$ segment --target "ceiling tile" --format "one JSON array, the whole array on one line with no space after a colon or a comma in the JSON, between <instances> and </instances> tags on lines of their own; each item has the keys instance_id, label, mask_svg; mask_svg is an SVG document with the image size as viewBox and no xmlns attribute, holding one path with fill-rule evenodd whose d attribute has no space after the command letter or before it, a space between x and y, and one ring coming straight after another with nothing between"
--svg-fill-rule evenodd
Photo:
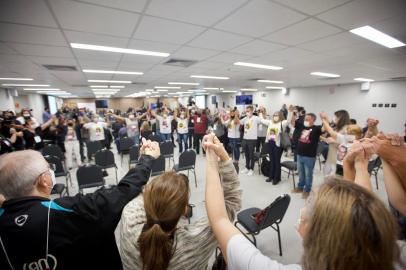
<instances>
[{"instance_id":1,"label":"ceiling tile","mask_svg":"<svg viewBox=\"0 0 406 270\"><path fill-rule=\"evenodd\" d=\"M74 43L80 43L96 45L110 46L117 47L125 48L127 44L129 39L128 38L124 38L114 37L107 35L89 33L74 31L64 31L65 34L69 42ZM80 49L74 49L75 51Z\"/></svg>"},{"instance_id":2,"label":"ceiling tile","mask_svg":"<svg viewBox=\"0 0 406 270\"><path fill-rule=\"evenodd\" d=\"M136 39L131 39L128 48L144 50L155 51L159 52L172 53L177 50L180 46L178 45L161 42L152 41L148 41Z\"/></svg>"},{"instance_id":3,"label":"ceiling tile","mask_svg":"<svg viewBox=\"0 0 406 270\"><path fill-rule=\"evenodd\" d=\"M307 19L307 20L300 22L289 27L283 29L264 37L264 39L289 45L296 45L308 41L317 39L326 36L334 34L343 31L338 28L332 26L314 19Z\"/></svg>"},{"instance_id":4,"label":"ceiling tile","mask_svg":"<svg viewBox=\"0 0 406 270\"><path fill-rule=\"evenodd\" d=\"M135 0L137 1L131 0L82 0L82 2L86 2L109 7L126 10L131 11L140 12L143 10L147 0Z\"/></svg>"},{"instance_id":5,"label":"ceiling tile","mask_svg":"<svg viewBox=\"0 0 406 270\"><path fill-rule=\"evenodd\" d=\"M71 51L68 47L53 46L35 45L28 44L14 43L9 43L10 47L11 47L18 51L20 54L34 56L60 57L68 57L73 58Z\"/></svg>"},{"instance_id":6,"label":"ceiling tile","mask_svg":"<svg viewBox=\"0 0 406 270\"><path fill-rule=\"evenodd\" d=\"M5 43L0 43L0 54L17 54L17 52L11 49L9 45L8 47Z\"/></svg>"},{"instance_id":7,"label":"ceiling tile","mask_svg":"<svg viewBox=\"0 0 406 270\"><path fill-rule=\"evenodd\" d=\"M165 42L177 44L183 44L189 41L205 30L205 28L184 23L176 22L164 19L156 18L148 16L144 16L137 30L134 35L134 38L155 41Z\"/></svg>"},{"instance_id":8,"label":"ceiling tile","mask_svg":"<svg viewBox=\"0 0 406 270\"><path fill-rule=\"evenodd\" d=\"M233 62L243 61L243 60L251 58L250 56L241 54L225 52L210 58L210 61L212 61L230 64L235 63Z\"/></svg>"},{"instance_id":9,"label":"ceiling tile","mask_svg":"<svg viewBox=\"0 0 406 270\"><path fill-rule=\"evenodd\" d=\"M260 40L255 40L253 41L242 45L230 51L233 52L250 55L253 56L258 56L267 53L285 48L286 46L281 45L273 43Z\"/></svg>"},{"instance_id":10,"label":"ceiling tile","mask_svg":"<svg viewBox=\"0 0 406 270\"><path fill-rule=\"evenodd\" d=\"M190 47L191 46L183 46L173 54L172 53L171 58L175 58L191 60L202 60L218 54L221 52L219 51L206 49Z\"/></svg>"},{"instance_id":11,"label":"ceiling tile","mask_svg":"<svg viewBox=\"0 0 406 270\"><path fill-rule=\"evenodd\" d=\"M275 1L288 6L295 9L308 14L313 15L327 10L343 4L347 2L350 2L354 0L275 0Z\"/></svg>"},{"instance_id":12,"label":"ceiling tile","mask_svg":"<svg viewBox=\"0 0 406 270\"><path fill-rule=\"evenodd\" d=\"M109 70L114 69L117 67L118 63L118 61L112 61L100 60L101 58L97 59L99 60L89 59L79 59L79 62L82 69L102 69Z\"/></svg>"},{"instance_id":13,"label":"ceiling tile","mask_svg":"<svg viewBox=\"0 0 406 270\"><path fill-rule=\"evenodd\" d=\"M58 27L54 20L45 3L41 0L34 1L30 0L2 0L0 3L0 17L2 21L9 22L26 24L31 25L53 27Z\"/></svg>"},{"instance_id":14,"label":"ceiling tile","mask_svg":"<svg viewBox=\"0 0 406 270\"><path fill-rule=\"evenodd\" d=\"M67 45L63 36L59 30L55 29L37 27L13 24L4 23L0 23L0 40L2 41L17 42L37 44L51 45L60 46L65 46Z\"/></svg>"},{"instance_id":15,"label":"ceiling tile","mask_svg":"<svg viewBox=\"0 0 406 270\"><path fill-rule=\"evenodd\" d=\"M287 26L293 23L297 22L306 18L306 16L279 5L266 0L254 0L216 25L215 28L255 37L260 37L264 35Z\"/></svg>"},{"instance_id":16,"label":"ceiling tile","mask_svg":"<svg viewBox=\"0 0 406 270\"><path fill-rule=\"evenodd\" d=\"M359 27L372 24L379 21L395 16L399 14L404 14L406 9L406 1L402 0L357 0L359 1L354 1L321 14L316 17L348 30Z\"/></svg>"},{"instance_id":17,"label":"ceiling tile","mask_svg":"<svg viewBox=\"0 0 406 270\"><path fill-rule=\"evenodd\" d=\"M305 43L298 45L298 47L316 52L332 51L343 48L349 47L356 44L363 44L367 45L369 42L354 35L349 32L344 32L336 35L330 36L317 40Z\"/></svg>"},{"instance_id":18,"label":"ceiling tile","mask_svg":"<svg viewBox=\"0 0 406 270\"><path fill-rule=\"evenodd\" d=\"M224 0L220 1L214 0L170 0L172 1L164 0L152 0L148 7L146 14L148 14L171 19L183 21L201 25L210 26L228 14L247 0Z\"/></svg>"},{"instance_id":19,"label":"ceiling tile","mask_svg":"<svg viewBox=\"0 0 406 270\"><path fill-rule=\"evenodd\" d=\"M42 65L69 65L76 66L77 64L74 58L69 58L51 57L31 56L26 57L35 63Z\"/></svg>"},{"instance_id":20,"label":"ceiling tile","mask_svg":"<svg viewBox=\"0 0 406 270\"><path fill-rule=\"evenodd\" d=\"M250 38L238 35L215 30L209 30L204 33L193 41L189 43L189 45L198 47L211 49L218 50L229 50L240 45L240 44L245 43L251 40Z\"/></svg>"},{"instance_id":21,"label":"ceiling tile","mask_svg":"<svg viewBox=\"0 0 406 270\"><path fill-rule=\"evenodd\" d=\"M125 37L130 37L136 25L139 18L139 15L132 13L97 6L74 1L58 0L54 0L50 2L61 26L65 29L82 31L86 32L106 34Z\"/></svg>"}]
</instances>

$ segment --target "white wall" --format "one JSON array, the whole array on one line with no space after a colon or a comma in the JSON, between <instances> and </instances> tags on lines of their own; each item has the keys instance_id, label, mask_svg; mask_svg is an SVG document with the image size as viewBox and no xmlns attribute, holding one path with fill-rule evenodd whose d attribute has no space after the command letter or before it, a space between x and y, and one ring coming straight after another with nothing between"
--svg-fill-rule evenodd
<instances>
[{"instance_id":1,"label":"white wall","mask_svg":"<svg viewBox=\"0 0 406 270\"><path fill-rule=\"evenodd\" d=\"M7 91L4 89L0 89L0 110L4 111L6 110L10 110L14 111L15 109L14 103L14 99L12 96L8 95Z\"/></svg>"},{"instance_id":2,"label":"white wall","mask_svg":"<svg viewBox=\"0 0 406 270\"><path fill-rule=\"evenodd\" d=\"M377 82L371 83L371 87L369 91L360 91L360 84L350 84L338 86L325 86L306 88L291 88L288 95L284 96L280 90L261 91L253 93L254 98L253 103L266 108L272 112L280 109L283 103L305 106L307 112L312 112L317 113L321 111L326 111L331 117L336 110L345 109L350 113L351 118L355 118L360 126L364 126L365 122L368 117L373 117L380 120L379 129L385 132L397 132L403 134L406 120L406 81L388 81L386 82ZM397 108L372 108L372 103L397 103ZM222 98L226 101L226 105L235 106L235 94L231 95L223 95Z\"/></svg>"},{"instance_id":3,"label":"white wall","mask_svg":"<svg viewBox=\"0 0 406 270\"><path fill-rule=\"evenodd\" d=\"M14 102L15 108L17 113L22 112L20 111L24 108L30 108L28 97L29 96L26 95L22 96L14 97ZM18 103L18 108L17 106Z\"/></svg>"}]
</instances>

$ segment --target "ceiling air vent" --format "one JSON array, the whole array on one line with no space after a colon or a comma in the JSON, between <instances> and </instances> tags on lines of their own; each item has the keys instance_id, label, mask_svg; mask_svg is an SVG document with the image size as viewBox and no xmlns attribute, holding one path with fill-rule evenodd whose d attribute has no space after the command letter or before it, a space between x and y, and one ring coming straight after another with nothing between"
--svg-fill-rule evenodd
<instances>
[{"instance_id":1,"label":"ceiling air vent","mask_svg":"<svg viewBox=\"0 0 406 270\"><path fill-rule=\"evenodd\" d=\"M59 65L42 65L49 70L54 71L77 71L76 67L75 66Z\"/></svg>"},{"instance_id":2,"label":"ceiling air vent","mask_svg":"<svg viewBox=\"0 0 406 270\"><path fill-rule=\"evenodd\" d=\"M406 76L402 76L404 77L395 77L389 79L393 80L406 80Z\"/></svg>"},{"instance_id":3,"label":"ceiling air vent","mask_svg":"<svg viewBox=\"0 0 406 270\"><path fill-rule=\"evenodd\" d=\"M133 82L130 84L135 85L145 85L148 83L142 82Z\"/></svg>"},{"instance_id":4,"label":"ceiling air vent","mask_svg":"<svg viewBox=\"0 0 406 270\"><path fill-rule=\"evenodd\" d=\"M197 61L191 60L181 59L177 59L174 58L170 59L166 62L165 61L164 65L176 66L183 67L188 67L196 63L197 63Z\"/></svg>"},{"instance_id":5,"label":"ceiling air vent","mask_svg":"<svg viewBox=\"0 0 406 270\"><path fill-rule=\"evenodd\" d=\"M80 85L71 85L71 87L76 88L84 88L89 86L87 85L82 85L78 84Z\"/></svg>"}]
</instances>

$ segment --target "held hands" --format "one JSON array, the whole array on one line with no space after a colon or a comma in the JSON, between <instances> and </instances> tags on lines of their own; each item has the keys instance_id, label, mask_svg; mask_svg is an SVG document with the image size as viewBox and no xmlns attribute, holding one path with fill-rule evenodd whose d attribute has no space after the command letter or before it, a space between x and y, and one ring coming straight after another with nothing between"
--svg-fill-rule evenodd
<instances>
[{"instance_id":1,"label":"held hands","mask_svg":"<svg viewBox=\"0 0 406 270\"><path fill-rule=\"evenodd\" d=\"M327 121L328 123L328 116L326 112L323 111L319 113L319 115L322 121Z\"/></svg>"},{"instance_id":2,"label":"held hands","mask_svg":"<svg viewBox=\"0 0 406 270\"><path fill-rule=\"evenodd\" d=\"M223 144L222 144L216 136L212 133L205 136L204 135L203 142L203 146L206 152L206 156L208 161L216 161L216 163L219 157L221 161L227 161L229 158L228 154L224 148Z\"/></svg>"},{"instance_id":3,"label":"held hands","mask_svg":"<svg viewBox=\"0 0 406 270\"><path fill-rule=\"evenodd\" d=\"M140 151L141 154L144 154L152 156L155 160L156 159L160 156L160 150L158 142L147 140L144 138L142 138L142 145Z\"/></svg>"}]
</instances>

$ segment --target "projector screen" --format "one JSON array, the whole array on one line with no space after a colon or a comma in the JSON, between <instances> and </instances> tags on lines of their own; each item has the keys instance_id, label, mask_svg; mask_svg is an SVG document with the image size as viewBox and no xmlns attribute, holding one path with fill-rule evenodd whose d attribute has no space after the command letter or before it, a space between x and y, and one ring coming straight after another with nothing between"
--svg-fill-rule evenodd
<instances>
[{"instance_id":1,"label":"projector screen","mask_svg":"<svg viewBox=\"0 0 406 270\"><path fill-rule=\"evenodd\" d=\"M253 102L253 95L236 95L236 105L251 105Z\"/></svg>"},{"instance_id":2,"label":"projector screen","mask_svg":"<svg viewBox=\"0 0 406 270\"><path fill-rule=\"evenodd\" d=\"M47 96L48 100L49 107L50 111L51 114L55 114L57 111L57 102L55 97L53 96Z\"/></svg>"},{"instance_id":3,"label":"projector screen","mask_svg":"<svg viewBox=\"0 0 406 270\"><path fill-rule=\"evenodd\" d=\"M106 99L102 100L96 100L95 102L96 108L108 108L108 100Z\"/></svg>"},{"instance_id":4,"label":"projector screen","mask_svg":"<svg viewBox=\"0 0 406 270\"><path fill-rule=\"evenodd\" d=\"M202 109L206 108L206 96L202 95L204 96L195 96L195 102L197 107Z\"/></svg>"}]
</instances>

